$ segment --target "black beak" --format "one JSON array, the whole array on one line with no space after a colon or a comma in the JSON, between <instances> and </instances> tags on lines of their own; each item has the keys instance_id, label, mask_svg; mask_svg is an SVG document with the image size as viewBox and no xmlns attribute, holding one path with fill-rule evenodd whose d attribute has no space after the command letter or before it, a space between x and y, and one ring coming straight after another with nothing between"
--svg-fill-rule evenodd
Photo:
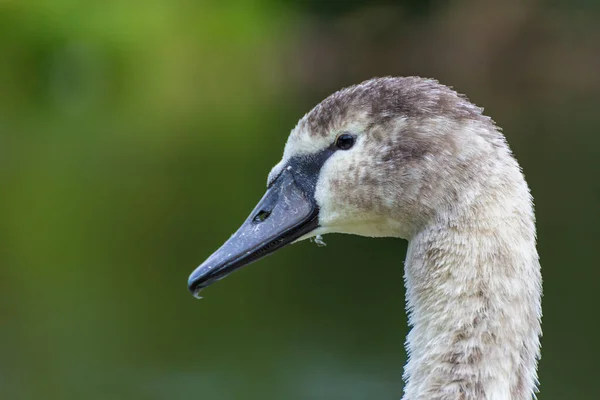
<instances>
[{"instance_id":1,"label":"black beak","mask_svg":"<svg viewBox=\"0 0 600 400\"><path fill-rule=\"evenodd\" d=\"M189 290L197 297L199 292L204 288L228 275L232 272L264 257L305 235L318 227L318 207L314 199L314 179L307 179L305 174L295 174L291 167L286 167L280 175L268 189L263 197L247 219L234 235L191 274L188 283Z\"/></svg>"}]
</instances>

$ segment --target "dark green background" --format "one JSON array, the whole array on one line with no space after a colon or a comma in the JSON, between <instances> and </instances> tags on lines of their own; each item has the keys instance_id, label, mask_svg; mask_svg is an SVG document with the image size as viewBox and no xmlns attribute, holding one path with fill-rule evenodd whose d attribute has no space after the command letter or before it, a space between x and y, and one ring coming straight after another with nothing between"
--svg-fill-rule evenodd
<instances>
[{"instance_id":1,"label":"dark green background","mask_svg":"<svg viewBox=\"0 0 600 400\"><path fill-rule=\"evenodd\" d=\"M307 242L289 247L209 288L201 301L193 300L186 288L187 275L237 228L263 193L267 172L279 160L288 133L302 115L334 90L379 75L417 75L434 77L468 95L501 125L525 172L535 198L544 281L544 333L540 400L598 398L600 264L598 258L600 223L600 4L596 1L471 0L459 1L218 1L150 0L144 1L0 0L0 398L5 399L341 399L399 399L402 390L403 344L407 331L402 277L405 241L331 235L324 249Z\"/></svg>"}]
</instances>

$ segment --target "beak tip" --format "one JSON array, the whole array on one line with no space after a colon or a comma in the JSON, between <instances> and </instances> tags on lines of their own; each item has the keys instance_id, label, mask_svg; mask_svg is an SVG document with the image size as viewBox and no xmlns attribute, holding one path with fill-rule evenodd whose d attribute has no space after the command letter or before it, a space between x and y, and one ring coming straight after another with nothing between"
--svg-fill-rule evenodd
<instances>
[{"instance_id":1,"label":"beak tip","mask_svg":"<svg viewBox=\"0 0 600 400\"><path fill-rule=\"evenodd\" d=\"M194 271L190 276L188 280L188 289L194 297L198 298L202 298L198 295L203 288L198 278L196 271Z\"/></svg>"}]
</instances>

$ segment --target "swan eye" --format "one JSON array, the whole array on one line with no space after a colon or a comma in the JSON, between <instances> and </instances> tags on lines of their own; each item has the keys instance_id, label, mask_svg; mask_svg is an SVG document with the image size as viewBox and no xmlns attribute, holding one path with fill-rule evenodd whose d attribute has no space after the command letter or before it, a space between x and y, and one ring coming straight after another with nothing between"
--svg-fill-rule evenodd
<instances>
[{"instance_id":1,"label":"swan eye","mask_svg":"<svg viewBox=\"0 0 600 400\"><path fill-rule=\"evenodd\" d=\"M339 136L338 136L335 143L336 147L342 150L347 150L354 146L355 141L355 137L353 135L349 134L343 134Z\"/></svg>"}]
</instances>

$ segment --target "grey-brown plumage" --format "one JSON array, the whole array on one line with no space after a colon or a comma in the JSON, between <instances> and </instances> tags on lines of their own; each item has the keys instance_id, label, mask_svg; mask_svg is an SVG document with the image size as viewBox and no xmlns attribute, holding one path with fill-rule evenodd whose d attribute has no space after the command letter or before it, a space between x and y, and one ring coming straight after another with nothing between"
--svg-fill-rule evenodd
<instances>
[{"instance_id":1,"label":"grey-brown plumage","mask_svg":"<svg viewBox=\"0 0 600 400\"><path fill-rule=\"evenodd\" d=\"M387 77L368 80L360 84L343 89L333 94L324 100L306 115L299 123L298 128L306 129L312 134L325 134L334 126L342 124L350 118L353 111L367 111L371 119L371 126L381 127L387 123L399 117L403 117L415 120L436 117L450 118L454 120L476 119L486 123L494 124L490 118L482 114L482 109L469 102L465 96L460 95L449 87L440 84L435 80L412 77L400 78Z\"/></svg>"},{"instance_id":2,"label":"grey-brown plumage","mask_svg":"<svg viewBox=\"0 0 600 400\"><path fill-rule=\"evenodd\" d=\"M301 148L300 143L322 137L329 141L341 132L360 132L361 146L354 155L347 155L345 162L322 170L322 201L325 212L322 219L335 228L329 230L376 236L400 236L410 240L406 264L407 301L412 331L406 344L411 357L406 369L406 400L510 399L519 400L531 399L535 389L537 360L539 353L541 279L535 241L535 230L531 198L525 181L504 137L491 119L465 97L433 80L410 77L374 79L340 91L327 98L304 117L290 136L288 146ZM357 216L372 222L365 223L348 223Z\"/></svg>"}]
</instances>

